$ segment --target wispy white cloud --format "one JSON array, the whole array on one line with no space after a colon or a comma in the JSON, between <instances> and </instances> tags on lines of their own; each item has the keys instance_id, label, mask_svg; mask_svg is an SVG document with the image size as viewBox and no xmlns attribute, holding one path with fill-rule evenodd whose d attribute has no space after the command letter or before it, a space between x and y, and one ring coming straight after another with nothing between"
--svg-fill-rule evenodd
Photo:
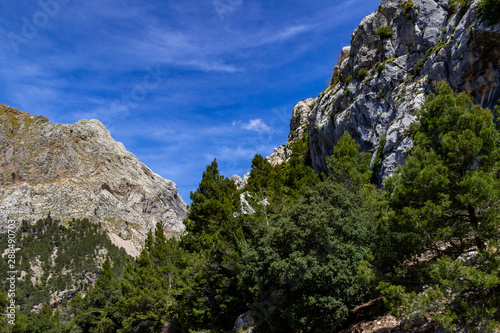
<instances>
[{"instance_id":1,"label":"wispy white cloud","mask_svg":"<svg viewBox=\"0 0 500 333\"><path fill-rule=\"evenodd\" d=\"M240 7L243 1L241 0L232 0L228 1L214 0L212 3L213 6L215 11L219 17L221 21L225 20L226 16L230 15L239 7Z\"/></svg>"},{"instance_id":2,"label":"wispy white cloud","mask_svg":"<svg viewBox=\"0 0 500 333\"><path fill-rule=\"evenodd\" d=\"M274 149L274 145L270 144L257 144L253 145L250 141L243 140L241 143L234 147L230 146L223 146L217 151L217 155L206 155L210 157L215 156L216 158L226 162L251 159L257 154L266 154L266 152L272 152Z\"/></svg>"},{"instance_id":3,"label":"wispy white cloud","mask_svg":"<svg viewBox=\"0 0 500 333\"><path fill-rule=\"evenodd\" d=\"M91 0L80 2L73 1L60 8L59 14L26 45L21 45L19 54L14 54L5 33L11 31L21 33L23 15L29 18L39 9L37 2L5 1L0 6L9 15L0 17L0 75L0 101L31 113L45 115L53 122L73 122L83 118L96 118L102 121L117 140L122 142L153 170L175 181L187 199L190 190L195 189L205 166L216 157L225 175L245 173L250 166L250 160L256 153L267 155L285 141L293 103L320 91L315 82L326 80L339 43L348 43L351 26L345 31L346 40L336 41L343 36L343 23L358 24L364 8L371 6L375 9L380 0L353 0L310 2L303 0L284 5L280 2L228 0L146 1ZM139 101L128 98L137 87L144 88L144 80L157 65L162 69L157 88L147 89L147 96ZM113 107L115 100L133 102L129 109ZM271 111L283 105L283 111Z\"/></svg>"},{"instance_id":4,"label":"wispy white cloud","mask_svg":"<svg viewBox=\"0 0 500 333\"><path fill-rule=\"evenodd\" d=\"M142 62L148 62L151 64L166 64L177 67L185 67L196 70L207 72L225 72L232 73L244 70L240 67L226 63L223 59L229 50L219 44L212 42L208 42L202 39L195 33L189 33L171 30L158 24L151 24L146 28L147 32L136 36L126 37L121 38L122 43L128 46L131 58L129 59L141 59Z\"/></svg>"},{"instance_id":5,"label":"wispy white cloud","mask_svg":"<svg viewBox=\"0 0 500 333\"><path fill-rule=\"evenodd\" d=\"M267 125L261 118L257 118L259 119L253 119L251 120L247 123L243 123L240 121L233 121L233 126L239 126L244 129L246 130L253 131L260 133L264 133L273 132L272 128Z\"/></svg>"},{"instance_id":6,"label":"wispy white cloud","mask_svg":"<svg viewBox=\"0 0 500 333\"><path fill-rule=\"evenodd\" d=\"M262 40L262 44L269 43L284 42L293 38L300 34L308 32L312 30L316 26L310 25L297 25L299 26L294 26L288 27L281 31Z\"/></svg>"},{"instance_id":7,"label":"wispy white cloud","mask_svg":"<svg viewBox=\"0 0 500 333\"><path fill-rule=\"evenodd\" d=\"M180 61L176 61L176 65L183 66L192 67L202 71L211 72L213 71L218 72L223 72L232 73L239 72L244 70L243 68L232 65L221 63L219 62L205 61L198 59L197 60L185 61L187 62Z\"/></svg>"}]
</instances>

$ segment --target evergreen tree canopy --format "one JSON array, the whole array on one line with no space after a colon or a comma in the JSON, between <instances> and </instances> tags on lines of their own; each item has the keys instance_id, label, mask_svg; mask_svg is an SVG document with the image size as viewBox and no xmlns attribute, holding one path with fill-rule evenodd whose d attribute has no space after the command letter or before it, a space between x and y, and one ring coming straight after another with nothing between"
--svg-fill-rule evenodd
<instances>
[{"instance_id":1,"label":"evergreen tree canopy","mask_svg":"<svg viewBox=\"0 0 500 333\"><path fill-rule=\"evenodd\" d=\"M364 184L368 183L371 177L370 162L371 154L366 152L359 152L359 146L346 130L334 148L333 153L327 160L327 165L330 172L330 176L335 183L343 184L348 188L354 191L359 190Z\"/></svg>"},{"instance_id":2,"label":"evergreen tree canopy","mask_svg":"<svg viewBox=\"0 0 500 333\"><path fill-rule=\"evenodd\" d=\"M262 232L255 248L249 255L253 263L248 269L253 272L257 299L252 308L258 332L332 332L339 328L353 306L362 300L366 292L365 287L356 281L356 271L370 243L371 230L374 225L374 215L361 196L352 193L342 186L326 181L308 190L300 200L289 209L288 213L277 217Z\"/></svg>"},{"instance_id":3,"label":"evergreen tree canopy","mask_svg":"<svg viewBox=\"0 0 500 333\"><path fill-rule=\"evenodd\" d=\"M244 309L245 298L238 294L237 280L241 267L239 261L245 242L243 218L240 214L240 201L239 194L234 183L220 174L216 159L206 168L198 189L191 194L192 204L186 221L186 232L181 241L182 247L199 258L193 262L202 272L193 276L191 282L193 291L187 294L182 301L185 311L191 314L191 321L195 327L194 323L230 328L235 319Z\"/></svg>"},{"instance_id":4,"label":"evergreen tree canopy","mask_svg":"<svg viewBox=\"0 0 500 333\"><path fill-rule=\"evenodd\" d=\"M386 180L388 211L380 230L381 238L374 261L378 266L378 273L383 282L379 286L395 311L408 317L431 317L450 331L465 328L470 331L499 329L500 285L499 241L500 237L500 135L494 123L491 111L474 105L467 93L454 94L451 88L443 81L435 85L437 93L429 96L419 114L419 121L413 129L414 148L407 160L406 165L397 169L393 176ZM425 291L421 289L421 285L429 285Z\"/></svg>"},{"instance_id":5,"label":"evergreen tree canopy","mask_svg":"<svg viewBox=\"0 0 500 333\"><path fill-rule=\"evenodd\" d=\"M236 186L231 180L226 178L219 173L217 161L215 159L206 169L202 177L199 187L195 192L191 194L192 203L189 210L188 219L185 220L186 228L186 234L183 239L183 245L192 251L215 250L213 246L217 244L216 238L222 233L231 231L227 227L227 222L232 221L234 212L239 212L240 208L239 198L236 194Z\"/></svg>"},{"instance_id":6,"label":"evergreen tree canopy","mask_svg":"<svg viewBox=\"0 0 500 333\"><path fill-rule=\"evenodd\" d=\"M393 230L404 235L401 239L409 251L405 256L420 253L425 250L439 250L446 243L446 253L457 256L474 247L483 250L493 241L498 240L500 221L500 175L499 171L500 151L500 135L495 126L491 111L474 105L466 92L455 95L449 86L442 82L436 85L437 95L430 95L419 114L419 123L415 127L414 142L415 146L404 167L398 168L393 176L386 181L389 205L391 209L388 219Z\"/></svg>"},{"instance_id":7,"label":"evergreen tree canopy","mask_svg":"<svg viewBox=\"0 0 500 333\"><path fill-rule=\"evenodd\" d=\"M143 250L135 262L129 262L125 269L121 284L121 291L123 299L121 307L125 318L122 323L123 327L122 332L157 332L170 321L174 319L173 310L175 301L172 289L175 285L177 280L177 271L174 264L178 251L177 241L173 239L166 239L162 222L157 222L154 235L152 231L148 233Z\"/></svg>"},{"instance_id":8,"label":"evergreen tree canopy","mask_svg":"<svg viewBox=\"0 0 500 333\"><path fill-rule=\"evenodd\" d=\"M300 144L296 143L293 147L294 150L291 157L288 161L273 167L269 162L260 155L257 154L252 161L252 168L248 182L244 190L251 193L254 200L249 200L253 206L259 206L259 202L266 201L264 209L266 212L266 216L280 213L283 208L287 207L290 203L294 202L309 188L320 182L320 176L316 175L311 167L305 165L300 153Z\"/></svg>"}]
</instances>

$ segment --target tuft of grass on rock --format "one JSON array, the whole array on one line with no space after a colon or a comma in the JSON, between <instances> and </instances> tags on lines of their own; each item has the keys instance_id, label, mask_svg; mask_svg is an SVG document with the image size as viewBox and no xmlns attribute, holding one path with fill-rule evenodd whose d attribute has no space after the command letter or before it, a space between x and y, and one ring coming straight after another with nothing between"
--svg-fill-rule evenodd
<instances>
[{"instance_id":1,"label":"tuft of grass on rock","mask_svg":"<svg viewBox=\"0 0 500 333\"><path fill-rule=\"evenodd\" d=\"M392 26L390 25L386 25L388 26L383 26L379 28L374 33L382 39L389 38L392 36Z\"/></svg>"}]
</instances>

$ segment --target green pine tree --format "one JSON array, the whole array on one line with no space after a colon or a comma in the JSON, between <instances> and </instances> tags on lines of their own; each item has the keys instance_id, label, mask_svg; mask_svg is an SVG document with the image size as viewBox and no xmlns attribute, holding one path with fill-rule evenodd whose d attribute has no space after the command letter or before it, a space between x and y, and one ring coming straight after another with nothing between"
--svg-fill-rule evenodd
<instances>
[{"instance_id":1,"label":"green pine tree","mask_svg":"<svg viewBox=\"0 0 500 333\"><path fill-rule=\"evenodd\" d=\"M100 273L100 278L96 282L94 287L91 292L90 298L92 299L92 306L99 308L104 308L106 304L110 301L111 293L115 288L114 284L112 268L111 263L108 256L102 266Z\"/></svg>"},{"instance_id":2,"label":"green pine tree","mask_svg":"<svg viewBox=\"0 0 500 333\"><path fill-rule=\"evenodd\" d=\"M378 264L378 273L384 282L379 286L393 303L393 310L407 316L431 316L450 331L462 327L471 331L499 329L497 310L500 306L499 252L500 226L500 135L494 123L491 111L473 104L468 93L454 94L451 88L444 82L436 84L437 94L429 96L419 114L419 122L413 130L414 147L404 167L399 167L386 182L388 210L381 228L382 235L374 262ZM420 289L420 285L431 285L424 291ZM425 252L429 259L421 260Z\"/></svg>"},{"instance_id":3,"label":"green pine tree","mask_svg":"<svg viewBox=\"0 0 500 333\"><path fill-rule=\"evenodd\" d=\"M230 329L232 324L238 315L245 311L245 300L239 294L237 279L241 268L239 262L245 242L243 218L240 214L240 204L238 192L234 183L220 174L216 159L206 168L198 189L191 196L192 202L186 223L186 232L181 241L182 247L198 257L194 265L200 268L202 273L193 276L191 281L194 291L185 296L182 301L184 308L191 316L191 322L201 328L206 327Z\"/></svg>"},{"instance_id":4,"label":"green pine tree","mask_svg":"<svg viewBox=\"0 0 500 333\"><path fill-rule=\"evenodd\" d=\"M135 262L130 261L125 268L124 275L121 281L121 289L123 300L120 307L124 314L123 327L120 332L155 332L160 331L162 327L172 319L170 313L174 303L174 299L172 293L173 268L168 264L169 252L168 241L165 236L162 224L159 221L156 226L155 237L151 230L147 236L144 247L140 255Z\"/></svg>"},{"instance_id":5,"label":"green pine tree","mask_svg":"<svg viewBox=\"0 0 500 333\"><path fill-rule=\"evenodd\" d=\"M333 153L327 160L327 165L330 172L330 176L334 182L341 184L354 191L358 191L363 185L368 183L371 177L370 164L371 154L366 152L359 152L359 146L346 130L334 148Z\"/></svg>"}]
</instances>

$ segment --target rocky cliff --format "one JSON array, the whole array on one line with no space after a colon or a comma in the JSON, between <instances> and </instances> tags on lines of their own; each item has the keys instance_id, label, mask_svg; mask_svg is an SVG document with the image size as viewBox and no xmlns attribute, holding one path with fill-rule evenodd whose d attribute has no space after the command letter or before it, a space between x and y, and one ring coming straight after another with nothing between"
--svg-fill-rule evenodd
<instances>
[{"instance_id":1,"label":"rocky cliff","mask_svg":"<svg viewBox=\"0 0 500 333\"><path fill-rule=\"evenodd\" d=\"M88 218L93 221L102 223L115 244L125 248L129 254L137 255L146 234L158 221L162 221L166 229L174 233L181 232L185 229L182 221L186 216L187 206L177 192L176 185L154 173L142 163L119 142L114 141L107 129L97 120L82 120L72 124L54 124L44 117L34 116L4 105L0 105L0 222L3 227L8 219L15 220L29 219L33 220L46 217L49 212L55 218L66 220L73 218Z\"/></svg>"},{"instance_id":2,"label":"rocky cliff","mask_svg":"<svg viewBox=\"0 0 500 333\"><path fill-rule=\"evenodd\" d=\"M307 126L312 167L318 172L327 171L325 158L331 154L335 145L345 130L366 150L373 153L373 161L378 160L375 166L380 184L400 163L405 161L408 149L412 148L412 141L408 134L409 127L416 119L414 113L433 90L433 83L440 80L446 80L456 92L469 91L476 104L493 109L500 97L500 25L489 25L479 17L477 5L479 1L417 0L412 1L382 0L378 9L372 14L364 18L351 37L351 45L343 49L333 73L329 87L315 99L308 102L309 109L303 106L304 100L296 106L291 126L291 134L287 145L278 149L269 158L272 162L289 157L289 144L297 138L291 136L296 128ZM293 124L299 109L303 120L300 125Z\"/></svg>"},{"instance_id":3,"label":"rocky cliff","mask_svg":"<svg viewBox=\"0 0 500 333\"><path fill-rule=\"evenodd\" d=\"M302 138L308 133L308 125L310 112L314 106L316 99L310 98L309 99L300 101L294 107L294 108L290 124L290 132L287 140L287 144L283 145L275 149L273 153L269 156L266 159L274 166L282 163L290 158L292 154L292 148L293 144Z\"/></svg>"}]
</instances>

